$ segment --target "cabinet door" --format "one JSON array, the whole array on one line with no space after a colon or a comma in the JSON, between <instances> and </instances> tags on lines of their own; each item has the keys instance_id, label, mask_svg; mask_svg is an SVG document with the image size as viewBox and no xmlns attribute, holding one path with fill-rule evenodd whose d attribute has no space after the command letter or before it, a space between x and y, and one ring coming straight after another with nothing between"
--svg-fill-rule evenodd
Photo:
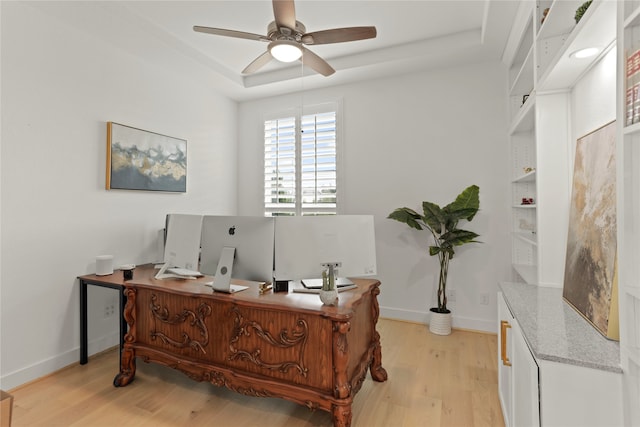
<instances>
[{"instance_id":1,"label":"cabinet door","mask_svg":"<svg viewBox=\"0 0 640 427\"><path fill-rule=\"evenodd\" d=\"M514 322L511 329L512 354L513 358L512 367L512 395L513 403L512 416L511 420L513 426L522 427L540 427L539 398L539 373L538 366L526 343L517 323Z\"/></svg>"},{"instance_id":2,"label":"cabinet door","mask_svg":"<svg viewBox=\"0 0 640 427\"><path fill-rule=\"evenodd\" d=\"M511 325L515 322L508 307L505 302L501 292L498 295L498 329L499 333L498 342L498 366L499 396L506 427L514 425L512 422L512 346Z\"/></svg>"}]
</instances>

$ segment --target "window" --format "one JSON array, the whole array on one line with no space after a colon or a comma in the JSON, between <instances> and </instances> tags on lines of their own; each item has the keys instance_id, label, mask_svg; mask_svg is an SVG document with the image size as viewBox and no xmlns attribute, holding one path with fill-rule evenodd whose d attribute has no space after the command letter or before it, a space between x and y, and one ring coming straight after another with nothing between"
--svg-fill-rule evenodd
<instances>
[{"instance_id":1,"label":"window","mask_svg":"<svg viewBox=\"0 0 640 427\"><path fill-rule=\"evenodd\" d=\"M265 165L265 183L264 202L266 216L289 215L320 215L337 213L337 152L336 111L335 106L332 110L302 116L294 114L264 121Z\"/></svg>"}]
</instances>

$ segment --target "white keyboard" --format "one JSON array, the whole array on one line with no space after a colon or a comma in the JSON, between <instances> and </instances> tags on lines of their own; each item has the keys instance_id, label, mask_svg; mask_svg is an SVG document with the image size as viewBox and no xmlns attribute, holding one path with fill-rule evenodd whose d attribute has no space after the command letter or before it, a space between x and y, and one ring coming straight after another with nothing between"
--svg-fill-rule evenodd
<instances>
[{"instance_id":1,"label":"white keyboard","mask_svg":"<svg viewBox=\"0 0 640 427\"><path fill-rule=\"evenodd\" d=\"M175 274L180 276L199 277L204 275L198 271L190 270L183 268L173 267L175 268L169 268L168 267L167 272Z\"/></svg>"}]
</instances>

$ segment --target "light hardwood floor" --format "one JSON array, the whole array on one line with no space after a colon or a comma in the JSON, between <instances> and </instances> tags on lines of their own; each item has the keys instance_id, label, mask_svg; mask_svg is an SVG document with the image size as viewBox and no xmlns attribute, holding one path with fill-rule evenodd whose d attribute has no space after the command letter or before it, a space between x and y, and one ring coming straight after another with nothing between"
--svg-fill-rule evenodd
<instances>
[{"instance_id":1,"label":"light hardwood floor","mask_svg":"<svg viewBox=\"0 0 640 427\"><path fill-rule=\"evenodd\" d=\"M118 370L117 349L91 357L87 366L76 365L11 391L14 396L13 427L28 426L85 426L89 427L160 426L282 426L291 427L332 426L331 414L321 411L311 412L305 407L279 399L248 397L205 383L194 382L182 373L168 368L139 361L135 379L128 387L113 388L112 381ZM389 378L386 383L375 383L369 374L354 401L352 427L430 426L463 427L485 426L499 427L504 425L498 398L496 335L457 330L445 337L430 334L426 326L380 318L378 329L381 335L383 367L387 370Z\"/></svg>"}]
</instances>

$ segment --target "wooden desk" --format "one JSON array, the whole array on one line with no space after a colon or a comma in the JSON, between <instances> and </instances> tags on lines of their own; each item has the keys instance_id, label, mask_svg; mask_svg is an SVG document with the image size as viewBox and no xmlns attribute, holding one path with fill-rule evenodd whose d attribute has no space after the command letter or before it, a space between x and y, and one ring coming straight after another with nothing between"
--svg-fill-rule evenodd
<instances>
[{"instance_id":1,"label":"wooden desk","mask_svg":"<svg viewBox=\"0 0 640 427\"><path fill-rule=\"evenodd\" d=\"M88 360L88 308L87 297L88 285L92 285L114 289L119 292L119 308L118 312L119 320L120 346L120 352L124 343L124 338L127 331L127 323L123 316L126 299L124 292L124 281L122 271L116 270L112 275L98 276L94 274L88 275L78 276L80 288L80 365L86 364ZM134 278L147 279L153 277L157 271L153 269L153 264L146 264L135 267Z\"/></svg>"},{"instance_id":2,"label":"wooden desk","mask_svg":"<svg viewBox=\"0 0 640 427\"><path fill-rule=\"evenodd\" d=\"M268 293L260 295L257 283L233 281L250 288L231 295L214 292L202 283L213 278L193 280L143 280L135 278L125 283L126 304L124 314L129 327L122 352L120 373L114 379L114 386L126 386L135 378L136 356L147 362L154 362L178 369L196 381L207 381L249 396L283 398L304 405L313 410L319 409L333 413L334 426L347 427L351 424L351 404L369 369L374 380L385 381L388 376L381 364L380 337L376 329L379 312L377 299L380 281L368 279L354 279L359 288L340 293L340 304L335 307L322 306L318 295L293 293Z\"/></svg>"}]
</instances>

